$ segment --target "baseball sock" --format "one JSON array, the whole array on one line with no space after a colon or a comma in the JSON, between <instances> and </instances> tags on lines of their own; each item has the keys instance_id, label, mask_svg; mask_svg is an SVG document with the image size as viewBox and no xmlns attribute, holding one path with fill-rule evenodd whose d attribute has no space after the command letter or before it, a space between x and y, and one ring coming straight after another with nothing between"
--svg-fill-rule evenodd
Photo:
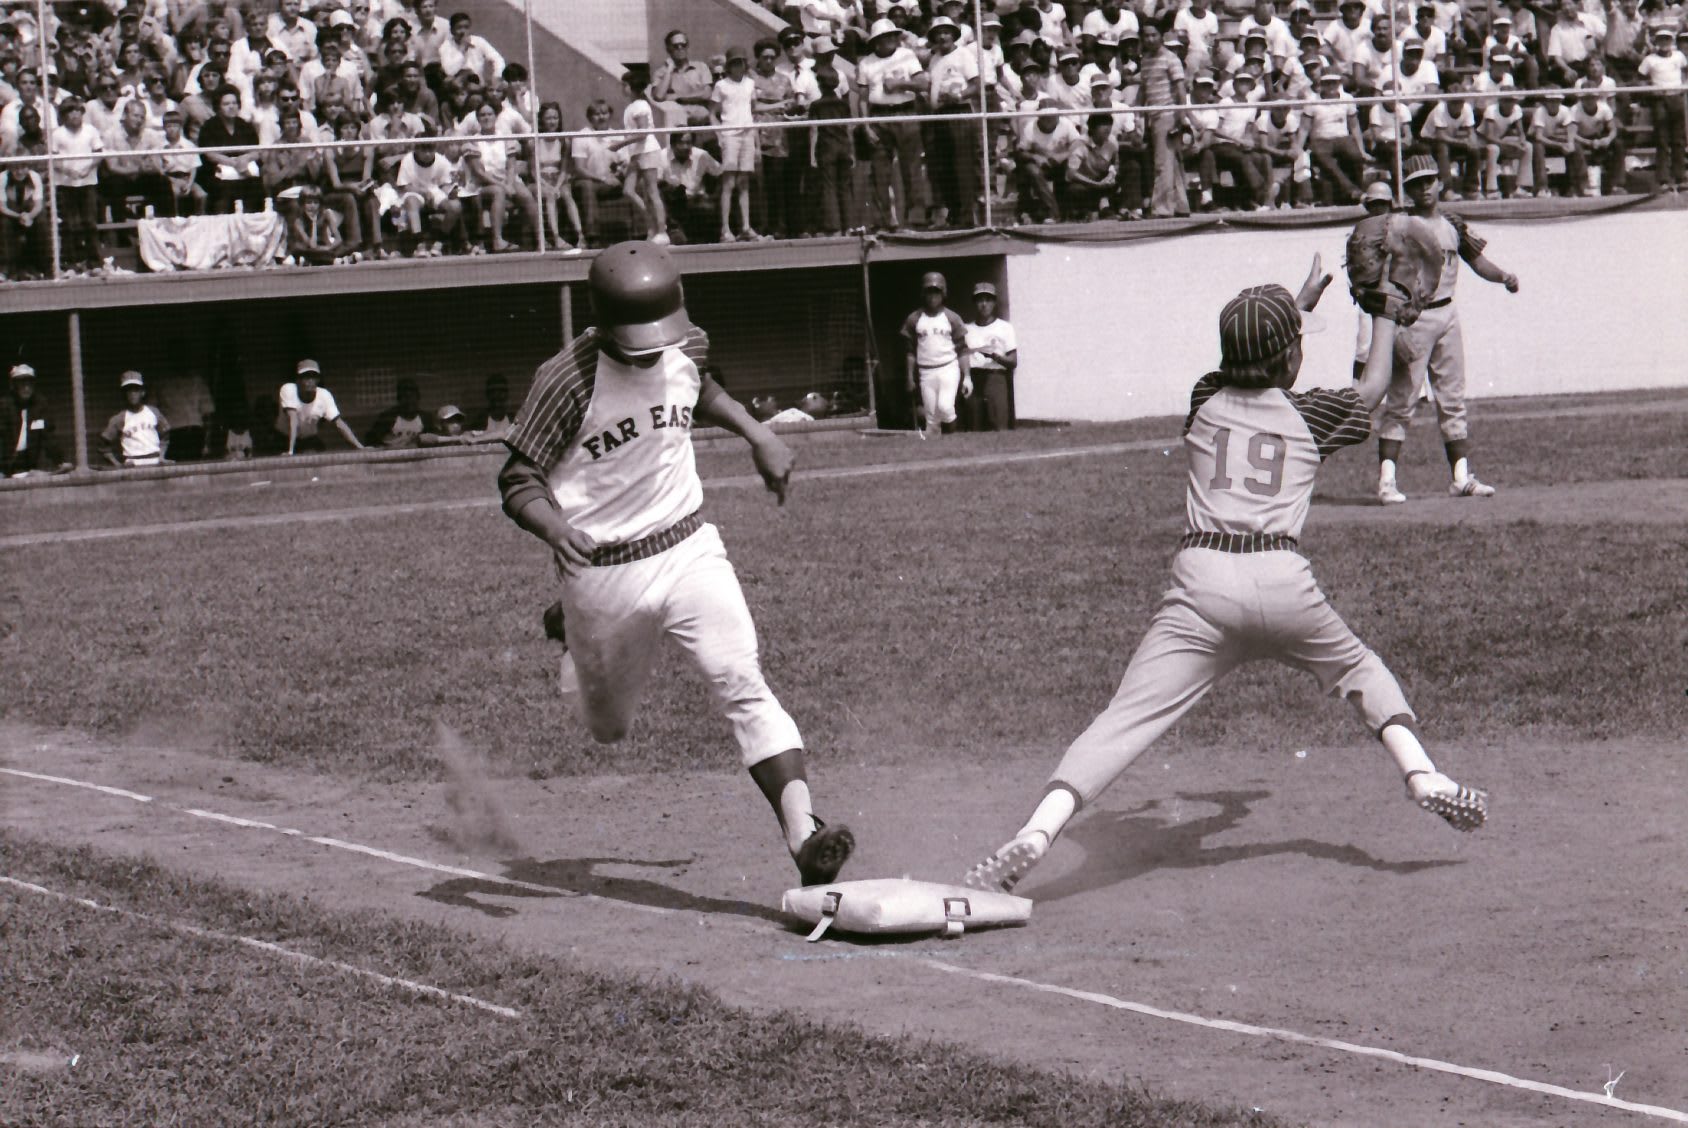
<instances>
[{"instance_id":1,"label":"baseball sock","mask_svg":"<svg viewBox=\"0 0 1688 1128\"><path fill-rule=\"evenodd\" d=\"M1452 470L1452 479L1454 483L1459 484L1464 483L1467 479L1469 474L1468 461L1465 457L1460 457L1453 461Z\"/></svg>"},{"instance_id":2,"label":"baseball sock","mask_svg":"<svg viewBox=\"0 0 1688 1128\"><path fill-rule=\"evenodd\" d=\"M815 830L811 798L801 749L791 749L751 765L749 772L778 817L790 851L795 854L802 844Z\"/></svg>"},{"instance_id":3,"label":"baseball sock","mask_svg":"<svg viewBox=\"0 0 1688 1128\"><path fill-rule=\"evenodd\" d=\"M1380 461L1379 481L1393 484L1396 480L1396 464L1394 460L1386 458Z\"/></svg>"},{"instance_id":4,"label":"baseball sock","mask_svg":"<svg viewBox=\"0 0 1688 1128\"><path fill-rule=\"evenodd\" d=\"M1404 776L1417 772L1435 772L1436 768L1419 740L1408 724L1408 717L1390 718L1380 730L1379 737L1384 746L1394 759Z\"/></svg>"},{"instance_id":5,"label":"baseball sock","mask_svg":"<svg viewBox=\"0 0 1688 1128\"><path fill-rule=\"evenodd\" d=\"M1079 796L1066 784L1052 783L1032 815L1016 836L1041 831L1046 837L1048 844L1052 844L1060 832L1076 812L1079 805Z\"/></svg>"}]
</instances>

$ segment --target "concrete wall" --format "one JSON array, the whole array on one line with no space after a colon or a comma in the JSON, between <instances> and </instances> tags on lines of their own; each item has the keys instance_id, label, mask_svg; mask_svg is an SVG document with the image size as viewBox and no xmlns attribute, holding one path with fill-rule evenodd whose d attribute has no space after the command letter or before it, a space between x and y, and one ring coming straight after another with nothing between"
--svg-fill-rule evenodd
<instances>
[{"instance_id":1,"label":"concrete wall","mask_svg":"<svg viewBox=\"0 0 1688 1128\"><path fill-rule=\"evenodd\" d=\"M599 50L589 37L569 33L573 0L533 0L534 52L534 86L543 101L559 101L563 107L565 129L581 128L586 124L585 105L594 98L605 98L616 110L616 122L625 103L620 80L625 61ZM440 9L443 15L462 10L473 17L475 33L484 36L509 61L527 65L527 19L521 0L454 0Z\"/></svg>"},{"instance_id":2,"label":"concrete wall","mask_svg":"<svg viewBox=\"0 0 1688 1128\"><path fill-rule=\"evenodd\" d=\"M1274 281L1298 289L1316 252L1337 278L1319 308L1329 328L1307 339L1301 386L1344 386L1349 380L1357 312L1346 292L1342 270L1346 226L1282 231L1229 231L1106 247L1042 245L1037 254L1009 257L1006 269L1021 346L1017 390L1018 412L1024 418L1103 421L1183 413L1192 381L1217 363L1217 314L1222 304L1244 286ZM1587 219L1474 223L1494 262L1520 276L1521 292L1515 296L1464 271L1457 296L1465 340L1469 394L1476 398L1688 385L1688 321L1681 313L1688 298L1688 259L1681 254L1686 225L1682 213L1649 210Z\"/></svg>"},{"instance_id":3,"label":"concrete wall","mask_svg":"<svg viewBox=\"0 0 1688 1128\"><path fill-rule=\"evenodd\" d=\"M755 39L775 36L786 23L760 6L744 0L647 0L647 25L649 40L649 59L654 70L667 58L662 43L668 31L677 28L684 30L689 38L691 59L707 63L710 56L723 53L729 45L740 45L748 52Z\"/></svg>"}]
</instances>

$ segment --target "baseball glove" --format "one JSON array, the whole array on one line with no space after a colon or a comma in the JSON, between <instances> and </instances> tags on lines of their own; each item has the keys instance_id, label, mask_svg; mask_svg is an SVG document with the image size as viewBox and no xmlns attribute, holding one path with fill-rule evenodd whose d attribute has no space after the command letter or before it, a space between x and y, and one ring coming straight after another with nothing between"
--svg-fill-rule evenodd
<instances>
[{"instance_id":1,"label":"baseball glove","mask_svg":"<svg viewBox=\"0 0 1688 1128\"><path fill-rule=\"evenodd\" d=\"M1356 225L1346 243L1346 265L1352 297L1365 313L1387 318L1404 327L1412 324L1435 294L1442 268L1443 252L1430 227L1416 218L1397 214L1368 216Z\"/></svg>"}]
</instances>

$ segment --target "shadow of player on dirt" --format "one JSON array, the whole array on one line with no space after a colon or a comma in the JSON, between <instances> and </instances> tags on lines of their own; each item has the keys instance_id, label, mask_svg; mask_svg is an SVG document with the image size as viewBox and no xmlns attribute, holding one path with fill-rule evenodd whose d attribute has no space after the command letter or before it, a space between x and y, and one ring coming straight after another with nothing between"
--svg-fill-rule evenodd
<instances>
[{"instance_id":1,"label":"shadow of player on dirt","mask_svg":"<svg viewBox=\"0 0 1688 1128\"><path fill-rule=\"evenodd\" d=\"M1159 869L1195 869L1290 853L1388 874L1407 875L1430 869L1462 864L1459 860L1384 861L1352 845L1338 845L1307 838L1229 846L1203 846L1204 839L1237 827L1248 815L1251 804L1272 794L1265 790L1178 794L1181 801L1218 805L1219 811L1204 818L1178 821L1148 814L1162 806L1161 800L1149 800L1131 811L1102 813L1074 825L1062 837L1082 847L1086 856L1075 872L1019 892L1041 902L1057 901L1124 882Z\"/></svg>"},{"instance_id":2,"label":"shadow of player on dirt","mask_svg":"<svg viewBox=\"0 0 1688 1128\"><path fill-rule=\"evenodd\" d=\"M652 880L595 872L600 865L634 866L669 870L690 864L693 859L652 860L608 857L546 860L520 859L506 863L504 876L520 885L475 878L450 879L417 895L451 906L471 908L498 919L516 914L515 907L485 902L482 897L533 898L587 895L620 902L681 912L747 917L785 924L785 918L773 908L748 902L695 895ZM552 895L530 888L540 885L557 891Z\"/></svg>"}]
</instances>

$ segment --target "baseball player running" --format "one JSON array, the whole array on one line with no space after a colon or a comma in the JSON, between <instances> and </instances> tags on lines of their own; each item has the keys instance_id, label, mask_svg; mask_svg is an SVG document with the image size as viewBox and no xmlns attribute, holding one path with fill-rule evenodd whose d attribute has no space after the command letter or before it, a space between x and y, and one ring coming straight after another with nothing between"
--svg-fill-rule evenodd
<instances>
[{"instance_id":1,"label":"baseball player running","mask_svg":"<svg viewBox=\"0 0 1688 1128\"><path fill-rule=\"evenodd\" d=\"M649 242L623 242L600 252L587 279L598 323L541 366L506 442L512 453L498 476L505 513L554 550L562 596L545 614L546 631L564 646L560 683L564 695L578 706L594 739L609 744L625 737L645 687L660 639L670 637L689 655L733 729L744 765L773 808L804 885L833 881L855 845L844 826L828 826L812 813L801 734L763 679L754 624L716 528L701 519L702 492L690 436L694 421L708 421L746 439L765 485L784 503L794 459L788 447L698 368L707 356L707 337L686 315L680 275L667 251Z\"/></svg>"},{"instance_id":2,"label":"baseball player running","mask_svg":"<svg viewBox=\"0 0 1688 1128\"><path fill-rule=\"evenodd\" d=\"M1484 256L1485 241L1475 235L1461 217L1438 210L1441 187L1436 159L1426 154L1409 157L1403 169L1403 183L1411 204L1409 214L1429 224L1445 251L1438 287L1415 322L1400 330L1393 376L1384 399L1377 428L1380 463L1378 493L1381 504L1398 504L1407 500L1397 485L1397 464L1419 390L1429 381L1451 472L1450 496L1491 498L1496 491L1469 471L1463 342L1459 320L1452 303L1461 258L1484 280L1504 285L1509 293L1519 292L1518 277L1499 268Z\"/></svg>"},{"instance_id":3,"label":"baseball player running","mask_svg":"<svg viewBox=\"0 0 1688 1128\"><path fill-rule=\"evenodd\" d=\"M905 343L907 391L918 392L926 434L954 432L957 419L956 396L969 397L974 392L970 374L971 352L968 347L965 322L945 304L947 281L942 273L928 272L922 278L922 306L909 315L900 331Z\"/></svg>"},{"instance_id":4,"label":"baseball player running","mask_svg":"<svg viewBox=\"0 0 1688 1128\"><path fill-rule=\"evenodd\" d=\"M1269 658L1312 672L1325 692L1348 700L1398 764L1411 799L1464 831L1483 824L1488 806L1485 792L1461 786L1436 768L1415 734L1415 718L1394 676L1332 610L1297 546L1319 465L1339 449L1367 439L1371 415L1389 382L1396 323L1376 317L1368 363L1356 387L1291 393L1302 362L1301 335L1312 327L1302 313L1312 309L1330 280L1315 257L1312 273L1296 297L1277 284L1245 289L1220 312L1221 367L1195 383L1183 435L1188 460L1187 529L1173 563L1171 583L1109 706L1066 751L1030 818L1006 844L972 868L962 880L972 888L1011 890L1042 857L1073 815L1106 788L1155 740L1201 699L1222 675L1247 662Z\"/></svg>"}]
</instances>

